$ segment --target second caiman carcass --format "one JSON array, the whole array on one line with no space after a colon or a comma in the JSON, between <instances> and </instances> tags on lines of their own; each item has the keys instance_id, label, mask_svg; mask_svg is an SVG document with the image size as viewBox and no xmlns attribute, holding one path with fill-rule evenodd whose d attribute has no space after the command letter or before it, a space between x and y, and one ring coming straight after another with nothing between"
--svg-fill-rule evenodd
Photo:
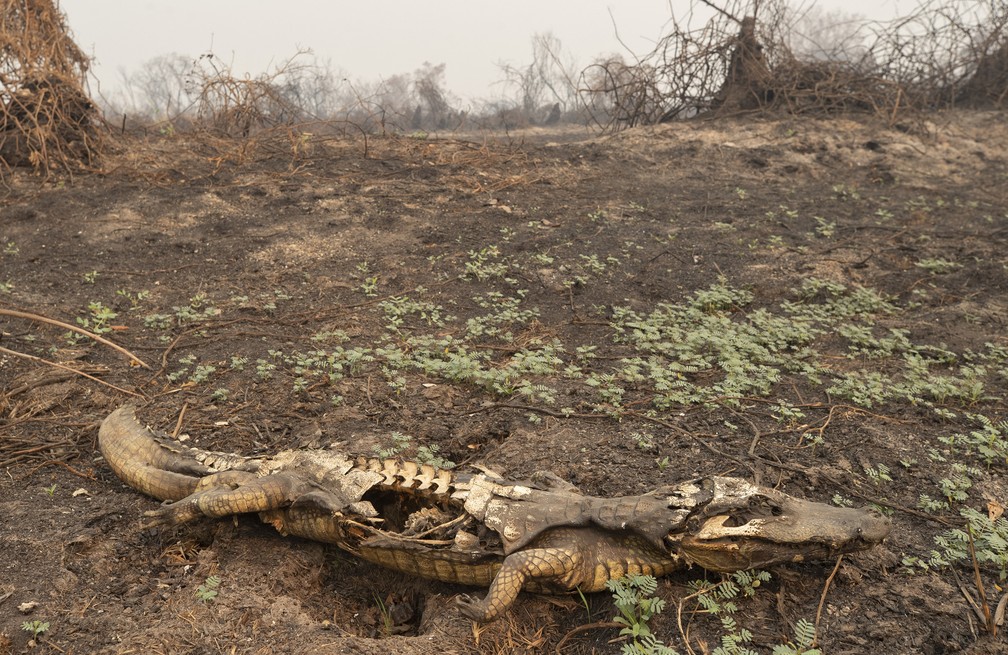
<instances>
[{"instance_id":1,"label":"second caiman carcass","mask_svg":"<svg viewBox=\"0 0 1008 655\"><path fill-rule=\"evenodd\" d=\"M103 421L98 444L109 467L129 486L168 503L145 514L147 526L176 525L200 518L255 513L282 533L330 543L369 561L409 574L442 581L490 588L482 600L461 594L456 602L464 615L479 622L492 620L506 611L523 588L538 592L601 591L607 581L632 572L660 576L692 564L725 572L835 556L868 548L882 541L890 531L890 520L872 510L844 508L802 500L737 478L709 476L660 487L645 494L612 498L586 496L552 475L526 484L507 481L490 473L450 471L402 460L355 457L333 449L289 450L270 457L249 457L195 449L143 427L131 407L119 408Z\"/></svg>"}]
</instances>

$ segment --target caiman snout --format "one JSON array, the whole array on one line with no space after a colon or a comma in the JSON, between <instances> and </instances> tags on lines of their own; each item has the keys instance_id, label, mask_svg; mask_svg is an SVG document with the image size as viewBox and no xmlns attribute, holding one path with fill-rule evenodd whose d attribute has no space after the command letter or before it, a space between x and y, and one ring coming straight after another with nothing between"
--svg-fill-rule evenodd
<instances>
[{"instance_id":1,"label":"caiman snout","mask_svg":"<svg viewBox=\"0 0 1008 655\"><path fill-rule=\"evenodd\" d=\"M730 571L766 566L778 563L832 558L840 554L865 550L881 542L891 532L891 520L875 509L859 509L840 507L798 499L777 491L758 487L733 479L715 478L716 492L697 528L682 536L679 545L688 560L711 570Z\"/></svg>"},{"instance_id":2,"label":"caiman snout","mask_svg":"<svg viewBox=\"0 0 1008 655\"><path fill-rule=\"evenodd\" d=\"M880 543L888 536L891 531L892 525L890 518L873 508L868 508L861 511L866 515L863 519L861 524L858 528L858 537L864 541L867 547Z\"/></svg>"}]
</instances>

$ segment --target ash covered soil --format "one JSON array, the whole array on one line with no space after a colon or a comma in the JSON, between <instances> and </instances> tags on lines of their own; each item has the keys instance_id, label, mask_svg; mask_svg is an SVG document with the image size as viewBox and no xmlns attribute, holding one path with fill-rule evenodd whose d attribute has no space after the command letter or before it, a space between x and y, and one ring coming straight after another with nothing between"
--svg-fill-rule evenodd
<instances>
[{"instance_id":1,"label":"ash covered soil","mask_svg":"<svg viewBox=\"0 0 1008 655\"><path fill-rule=\"evenodd\" d=\"M282 537L253 517L143 531L139 517L157 504L116 480L96 450L98 422L130 401L148 423L204 448L254 454L335 444L368 455L380 450L485 466L516 479L549 470L593 495L625 495L700 475L738 475L810 500L884 506L895 526L886 543L836 561L779 566L753 596L736 598L735 623L753 634L748 646L762 653L793 639L798 620L818 621L818 643L826 653L1007 653L1005 634L987 635L965 595L981 604L974 567L934 541L965 524L964 507L990 518L1006 505L1006 394L1008 383L1008 123L1004 114L971 112L888 126L868 119L719 121L635 129L605 137L531 133L519 138L346 139L263 137L240 144L184 136L122 145L100 174L45 181L19 172L6 181L0 214L0 306L94 328L147 362L149 371L102 345L40 322L0 316L0 347L74 368L89 377L0 351L0 653L553 653L618 653L618 630L599 625L615 615L610 594L553 598L523 594L505 619L478 628L459 616L452 599L466 589L386 571L320 544ZM681 653L713 651L727 630L718 617L701 612L690 584L721 578L694 568L658 581L667 608L650 622L653 632ZM992 612L1005 591L993 534L979 534L980 582ZM25 621L50 623L33 642Z\"/></svg>"}]
</instances>

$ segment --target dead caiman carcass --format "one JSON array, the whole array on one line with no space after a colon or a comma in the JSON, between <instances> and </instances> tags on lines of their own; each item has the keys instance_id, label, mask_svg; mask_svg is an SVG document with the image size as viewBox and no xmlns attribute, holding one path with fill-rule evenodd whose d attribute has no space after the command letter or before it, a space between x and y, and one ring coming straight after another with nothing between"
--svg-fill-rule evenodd
<instances>
[{"instance_id":1,"label":"dead caiman carcass","mask_svg":"<svg viewBox=\"0 0 1008 655\"><path fill-rule=\"evenodd\" d=\"M146 513L146 525L176 525L200 518L255 513L282 533L334 544L368 561L425 578L490 588L483 600L460 594L457 605L465 616L481 622L501 616L522 589L547 593L603 590L607 581L632 572L660 576L693 563L720 572L824 558L872 547L889 534L890 520L871 510L842 508L803 500L735 478L711 476L660 487L643 495L608 498L586 496L552 475L525 484L507 481L487 472L450 471L402 460L355 457L337 450L288 450L271 457L247 457L195 449L143 427L130 406L113 412L100 426L99 447L111 469L132 488L169 503Z\"/></svg>"}]
</instances>

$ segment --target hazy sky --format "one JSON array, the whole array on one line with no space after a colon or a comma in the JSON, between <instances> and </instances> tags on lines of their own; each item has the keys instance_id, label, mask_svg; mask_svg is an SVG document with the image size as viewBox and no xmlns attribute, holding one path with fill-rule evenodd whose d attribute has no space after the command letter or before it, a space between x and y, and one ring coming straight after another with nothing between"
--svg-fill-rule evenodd
<instances>
[{"instance_id":1,"label":"hazy sky","mask_svg":"<svg viewBox=\"0 0 1008 655\"><path fill-rule=\"evenodd\" d=\"M232 65L233 73L259 75L286 61L301 48L308 48L352 79L374 81L418 69L424 62L445 63L447 89L464 98L500 96L498 62L529 63L533 34L551 32L583 68L596 56L625 50L614 35L614 23L623 42L639 55L650 51L662 34L672 12L685 17L690 7L689 0L517 0L491 2L478 0L385 0L378 2L342 2L327 0L64 0L60 2L78 44L96 60L93 70L104 92L111 90L121 78L120 71L131 71L158 55L176 53L193 57L209 51ZM876 18L890 18L896 10L896 0L818 0L821 6ZM913 7L912 1L903 0L902 7Z\"/></svg>"}]
</instances>

